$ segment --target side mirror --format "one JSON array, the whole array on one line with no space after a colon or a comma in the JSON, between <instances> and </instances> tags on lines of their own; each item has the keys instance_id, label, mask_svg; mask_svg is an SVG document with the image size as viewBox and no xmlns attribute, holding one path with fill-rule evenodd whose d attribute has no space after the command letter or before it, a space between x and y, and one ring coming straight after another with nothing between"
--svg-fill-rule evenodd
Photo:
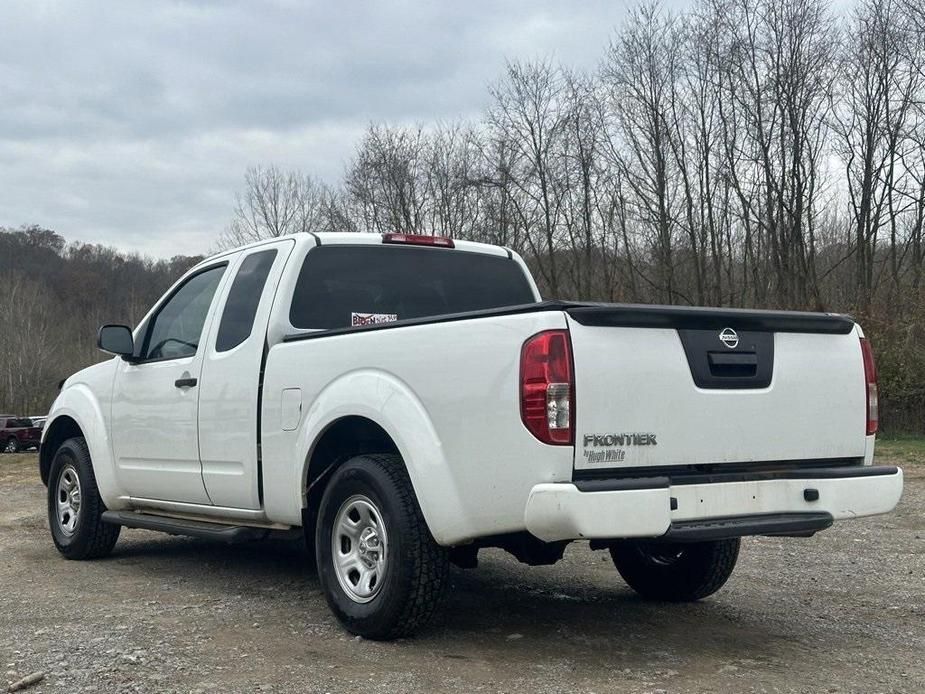
<instances>
[{"instance_id":1,"label":"side mirror","mask_svg":"<svg viewBox=\"0 0 925 694\"><path fill-rule=\"evenodd\" d=\"M121 325L105 325L100 328L98 334L97 345L99 349L105 352L116 355L128 360L132 358L134 353L134 346L133 337L131 331L127 326Z\"/></svg>"}]
</instances>

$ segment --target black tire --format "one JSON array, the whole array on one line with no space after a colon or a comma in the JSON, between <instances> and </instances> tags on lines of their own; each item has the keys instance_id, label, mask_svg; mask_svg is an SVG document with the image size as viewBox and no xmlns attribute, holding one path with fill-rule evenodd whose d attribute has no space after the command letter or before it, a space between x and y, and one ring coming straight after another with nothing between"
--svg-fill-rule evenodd
<instances>
[{"instance_id":1,"label":"black tire","mask_svg":"<svg viewBox=\"0 0 925 694\"><path fill-rule=\"evenodd\" d=\"M375 454L352 458L335 471L327 485L320 506L315 538L315 548L319 579L329 606L347 630L370 639L387 640L412 634L431 619L442 601L448 579L449 551L438 545L431 535L422 514L402 459L396 455ZM374 595L362 603L351 597L340 582L351 578L339 578L334 562L335 524L353 500L366 499L379 514L385 530L385 564ZM345 539L340 534L338 544Z\"/></svg>"},{"instance_id":2,"label":"black tire","mask_svg":"<svg viewBox=\"0 0 925 694\"><path fill-rule=\"evenodd\" d=\"M732 539L694 543L678 543L631 541L622 541L611 546L610 551L614 564L626 583L638 593L648 599L675 602L689 602L704 598L718 591L727 581L735 567L739 552L740 539Z\"/></svg>"},{"instance_id":3,"label":"black tire","mask_svg":"<svg viewBox=\"0 0 925 694\"><path fill-rule=\"evenodd\" d=\"M50 467L48 487L48 518L54 545L65 558L77 560L101 558L109 554L116 543L121 529L118 525L103 523L101 517L106 508L99 494L87 445L82 436L65 440L56 451ZM58 515L59 482L66 473L72 477L75 472L79 483L79 507L75 516L75 525L69 533Z\"/></svg>"},{"instance_id":4,"label":"black tire","mask_svg":"<svg viewBox=\"0 0 925 694\"><path fill-rule=\"evenodd\" d=\"M8 453L14 454L19 452L20 448L18 439L14 437L10 437L4 444L3 452Z\"/></svg>"}]
</instances>

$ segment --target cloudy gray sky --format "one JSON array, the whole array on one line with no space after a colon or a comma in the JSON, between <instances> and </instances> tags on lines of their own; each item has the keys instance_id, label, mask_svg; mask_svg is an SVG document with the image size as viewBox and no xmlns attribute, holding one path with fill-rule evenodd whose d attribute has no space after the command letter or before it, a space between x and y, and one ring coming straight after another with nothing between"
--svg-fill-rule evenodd
<instances>
[{"instance_id":1,"label":"cloudy gray sky","mask_svg":"<svg viewBox=\"0 0 925 694\"><path fill-rule=\"evenodd\" d=\"M486 103L486 84L499 76L505 59L550 56L575 66L594 68L627 4L612 1L400 2L169 2L153 3L20 1L0 2L0 227L34 223L53 228L70 240L105 243L158 256L206 252L227 222L246 166L258 163L297 167L336 183L361 132L369 121L418 122L476 116Z\"/></svg>"}]
</instances>

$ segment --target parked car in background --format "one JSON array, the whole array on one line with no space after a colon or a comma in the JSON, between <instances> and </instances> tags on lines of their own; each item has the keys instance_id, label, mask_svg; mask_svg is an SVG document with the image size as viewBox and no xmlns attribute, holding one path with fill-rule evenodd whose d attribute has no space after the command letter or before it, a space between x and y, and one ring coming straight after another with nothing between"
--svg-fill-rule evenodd
<instances>
[{"instance_id":1,"label":"parked car in background","mask_svg":"<svg viewBox=\"0 0 925 694\"><path fill-rule=\"evenodd\" d=\"M12 415L2 415L0 419L0 451L7 453L14 453L31 448L38 448L41 439L42 431L41 427L36 427L31 419L23 417L16 417Z\"/></svg>"},{"instance_id":2,"label":"parked car in background","mask_svg":"<svg viewBox=\"0 0 925 694\"><path fill-rule=\"evenodd\" d=\"M39 429L43 429L47 418L46 416L31 416L27 418L32 421L33 426Z\"/></svg>"}]
</instances>

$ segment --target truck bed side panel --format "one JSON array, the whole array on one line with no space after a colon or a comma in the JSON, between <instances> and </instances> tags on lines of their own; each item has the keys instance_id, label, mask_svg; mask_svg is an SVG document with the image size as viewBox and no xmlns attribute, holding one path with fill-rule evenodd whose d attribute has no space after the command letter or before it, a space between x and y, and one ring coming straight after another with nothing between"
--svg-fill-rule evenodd
<instances>
[{"instance_id":1,"label":"truck bed side panel","mask_svg":"<svg viewBox=\"0 0 925 694\"><path fill-rule=\"evenodd\" d=\"M566 326L563 312L541 311L530 313L407 326L385 330L351 332L273 345L267 358L262 417L265 506L272 521L299 523L304 489L301 478L312 444L331 422L343 416L361 415L378 422L395 441L407 464L425 518L438 541L447 545L480 536L523 529L525 506L532 486L540 481L565 482L572 478L572 447L545 445L533 437L521 423L519 407L519 360L523 341L539 331ZM301 411L297 428L285 415L292 412L292 389L300 389Z\"/></svg>"}]
</instances>

